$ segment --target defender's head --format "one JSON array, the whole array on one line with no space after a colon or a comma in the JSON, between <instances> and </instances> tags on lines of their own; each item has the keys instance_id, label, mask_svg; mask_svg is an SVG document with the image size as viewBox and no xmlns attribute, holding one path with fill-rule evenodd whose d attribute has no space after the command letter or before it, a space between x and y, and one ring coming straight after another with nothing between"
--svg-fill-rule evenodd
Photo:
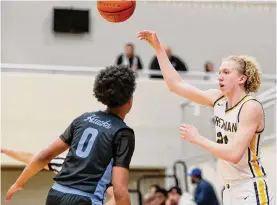
<instances>
[{"instance_id":1,"label":"defender's head","mask_svg":"<svg viewBox=\"0 0 277 205\"><path fill-rule=\"evenodd\" d=\"M226 94L234 92L236 90L241 89L245 91L247 93L253 92L257 92L260 86L261 82L261 75L260 68L258 64L254 58L249 56L230 56L224 59L223 60L221 66L219 70L219 83L221 91L226 95Z\"/></svg>"},{"instance_id":2,"label":"defender's head","mask_svg":"<svg viewBox=\"0 0 277 205\"><path fill-rule=\"evenodd\" d=\"M136 86L135 77L134 73L129 67L121 65L120 66L112 65L100 71L95 80L93 92L98 101L106 105L110 109L116 110L122 114L125 115L131 110L133 98L133 94L135 90Z\"/></svg>"}]
</instances>

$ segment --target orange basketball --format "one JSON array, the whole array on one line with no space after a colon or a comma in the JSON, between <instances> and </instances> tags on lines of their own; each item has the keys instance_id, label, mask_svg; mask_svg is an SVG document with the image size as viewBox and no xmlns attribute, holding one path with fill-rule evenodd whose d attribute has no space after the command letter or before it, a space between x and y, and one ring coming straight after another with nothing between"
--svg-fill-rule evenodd
<instances>
[{"instance_id":1,"label":"orange basketball","mask_svg":"<svg viewBox=\"0 0 277 205\"><path fill-rule=\"evenodd\" d=\"M118 0L110 1L102 0L98 0L97 3L97 8L101 16L105 19L110 22L116 23L123 22L130 18L133 14L136 7L136 0Z\"/></svg>"}]
</instances>

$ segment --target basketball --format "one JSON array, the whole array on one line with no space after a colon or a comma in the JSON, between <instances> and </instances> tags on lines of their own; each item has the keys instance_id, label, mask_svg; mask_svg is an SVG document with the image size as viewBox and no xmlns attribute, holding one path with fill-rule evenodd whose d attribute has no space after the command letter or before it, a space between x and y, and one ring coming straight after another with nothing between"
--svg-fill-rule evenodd
<instances>
[{"instance_id":1,"label":"basketball","mask_svg":"<svg viewBox=\"0 0 277 205\"><path fill-rule=\"evenodd\" d=\"M98 0L97 3L97 8L101 16L105 19L110 22L117 23L123 22L129 19L133 14L135 10L136 6L136 0L128 0L112 1Z\"/></svg>"}]
</instances>

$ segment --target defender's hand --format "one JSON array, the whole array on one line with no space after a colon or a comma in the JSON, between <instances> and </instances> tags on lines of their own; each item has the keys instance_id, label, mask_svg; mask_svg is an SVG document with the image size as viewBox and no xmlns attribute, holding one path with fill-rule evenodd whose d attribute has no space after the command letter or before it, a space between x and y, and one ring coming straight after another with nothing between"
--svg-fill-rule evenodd
<instances>
[{"instance_id":1,"label":"defender's hand","mask_svg":"<svg viewBox=\"0 0 277 205\"><path fill-rule=\"evenodd\" d=\"M5 199L5 201L7 201L11 199L14 193L23 189L24 187L20 185L15 182L10 188L7 193Z\"/></svg>"}]
</instances>

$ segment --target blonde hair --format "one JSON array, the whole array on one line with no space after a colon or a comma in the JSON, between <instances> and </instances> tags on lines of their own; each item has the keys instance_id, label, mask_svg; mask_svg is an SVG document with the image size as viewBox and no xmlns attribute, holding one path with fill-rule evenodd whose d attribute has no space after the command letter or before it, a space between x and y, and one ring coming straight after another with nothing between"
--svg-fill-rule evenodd
<instances>
[{"instance_id":1,"label":"blonde hair","mask_svg":"<svg viewBox=\"0 0 277 205\"><path fill-rule=\"evenodd\" d=\"M235 62L241 66L236 70L240 73L246 76L247 78L246 82L245 83L245 89L247 93L253 92L257 92L259 90L261 83L261 74L260 67L258 63L254 57L248 56L229 56L225 58L224 61L229 61L231 60Z\"/></svg>"}]
</instances>

